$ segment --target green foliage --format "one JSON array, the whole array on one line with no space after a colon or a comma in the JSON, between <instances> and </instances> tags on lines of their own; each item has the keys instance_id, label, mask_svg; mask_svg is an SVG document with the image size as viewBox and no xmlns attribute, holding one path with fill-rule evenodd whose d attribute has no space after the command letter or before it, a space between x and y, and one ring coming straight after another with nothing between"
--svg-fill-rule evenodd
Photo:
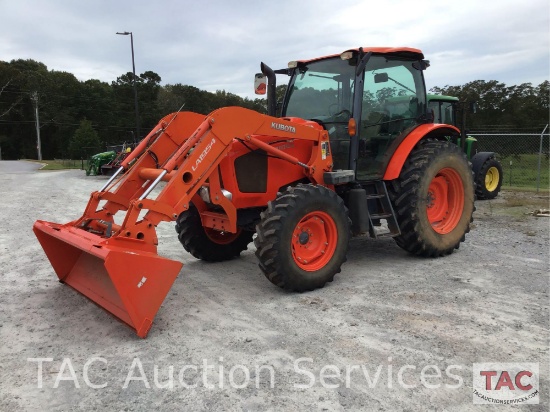
<instances>
[{"instance_id":1,"label":"green foliage","mask_svg":"<svg viewBox=\"0 0 550 412\"><path fill-rule=\"evenodd\" d=\"M48 69L43 63L30 59L19 59L8 62L0 61L0 143L3 159L37 158L36 144L35 105L38 105L43 158L67 158L79 146L97 146L97 151L103 150L106 146L132 142L136 128L134 101L133 76L131 72L123 74L109 84L95 79L80 81L70 73ZM478 113L468 117L468 128L473 129L488 125L509 125L516 128L529 127L537 130L548 121L550 89L548 80L535 87L528 83L515 86L507 86L496 81L477 80L461 86L448 86L433 89L438 92L457 96L464 100L476 100L480 108ZM266 96L250 99L222 90L211 93L190 85L174 84L162 85L160 75L152 71L146 71L136 76L141 131L142 137L154 127L160 118L179 109L200 113L205 115L218 108L226 106L241 106L263 113L267 112ZM83 119L87 119L86 127L95 133L94 143L74 143L75 137ZM282 102L287 87L283 83L276 88L277 101ZM85 157L94 153L86 152Z\"/></svg>"},{"instance_id":2,"label":"green foliage","mask_svg":"<svg viewBox=\"0 0 550 412\"><path fill-rule=\"evenodd\" d=\"M69 151L71 158L76 159L87 158L90 154L98 151L100 147L100 141L97 132L92 127L92 122L85 119L80 122L80 126L76 131L70 140L69 145Z\"/></svg>"},{"instance_id":3,"label":"green foliage","mask_svg":"<svg viewBox=\"0 0 550 412\"><path fill-rule=\"evenodd\" d=\"M525 83L518 85L508 86L495 80L487 81L477 80L461 86L434 87L430 90L435 93L459 97L461 102L477 102L478 110L475 114L468 115L468 127L472 130L481 130L489 128L530 129L540 132L549 121L549 108L550 82L546 81L535 87L530 83Z\"/></svg>"}]
</instances>

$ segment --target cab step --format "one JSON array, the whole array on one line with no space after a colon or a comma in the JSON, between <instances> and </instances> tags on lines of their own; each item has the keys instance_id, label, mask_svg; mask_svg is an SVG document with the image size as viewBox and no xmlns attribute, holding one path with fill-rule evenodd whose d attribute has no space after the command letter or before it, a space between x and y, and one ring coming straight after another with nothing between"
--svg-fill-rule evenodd
<instances>
[{"instance_id":1,"label":"cab step","mask_svg":"<svg viewBox=\"0 0 550 412\"><path fill-rule=\"evenodd\" d=\"M401 235L401 233L398 222L389 197L385 183L382 179L368 183L367 188L367 203L369 207L368 211L375 210L375 213L369 213L369 233L372 238L388 237L393 237ZM375 223L380 224L376 222L382 219L385 219L387 223L387 231L379 231L375 229Z\"/></svg>"}]
</instances>

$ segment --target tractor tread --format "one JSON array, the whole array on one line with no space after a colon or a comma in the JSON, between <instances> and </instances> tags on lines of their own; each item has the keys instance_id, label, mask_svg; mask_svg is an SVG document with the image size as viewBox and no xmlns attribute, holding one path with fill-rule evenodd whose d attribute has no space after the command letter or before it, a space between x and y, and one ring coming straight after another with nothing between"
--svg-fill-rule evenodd
<instances>
[{"instance_id":1,"label":"tractor tread","mask_svg":"<svg viewBox=\"0 0 550 412\"><path fill-rule=\"evenodd\" d=\"M346 260L346 254L351 232L351 223L349 219L347 210L342 199L333 191L327 188L310 184L300 184L288 187L274 200L269 202L267 208L261 215L261 220L256 227L257 235L254 242L256 247L256 255L259 261L259 267L269 281L282 288L301 292L313 290L322 287L328 282L332 282L335 274L341 272L341 266ZM283 243L288 244L290 238L289 234L293 229L292 225L296 224L296 217L305 210L309 210L317 204L333 217L339 229L338 236L338 246L334 256L325 266L314 272L307 272L299 268L293 261L291 248Z\"/></svg>"},{"instance_id":2,"label":"tractor tread","mask_svg":"<svg viewBox=\"0 0 550 412\"><path fill-rule=\"evenodd\" d=\"M468 202L471 197L471 205L465 205L469 209L474 210L473 204L474 194L473 174L465 156L456 146L449 142L430 139L420 141L411 153L404 165L399 178L390 182L388 189L401 231L401 235L393 238L399 247L413 254L428 257L444 256L453 253L465 239L465 235L470 229L470 224L473 220L472 216L460 223L463 227L463 231L453 242L451 238L446 245L436 241L426 234L428 230L425 226L426 219L421 219L420 212L421 196L419 192L421 181L433 161L444 156L459 158L464 162L472 176L471 183L464 172L463 179L466 179L466 189L471 186L471 196L464 196ZM439 235L440 240L449 235Z\"/></svg>"},{"instance_id":3,"label":"tractor tread","mask_svg":"<svg viewBox=\"0 0 550 412\"><path fill-rule=\"evenodd\" d=\"M477 199L484 200L489 200L497 197L498 193L500 192L503 181L503 172L501 163L493 156L487 159L483 164L479 170L475 177L476 189L476 193ZM496 187L493 191L489 191L486 186L485 179L487 173L491 167L495 167L498 171L499 175L499 180Z\"/></svg>"},{"instance_id":4,"label":"tractor tread","mask_svg":"<svg viewBox=\"0 0 550 412\"><path fill-rule=\"evenodd\" d=\"M254 232L242 230L240 233L232 242L223 244L212 241L206 234L199 215L198 211L194 205L190 204L189 210L182 212L177 219L175 229L178 234L178 239L186 251L196 258L202 260L210 262L218 262L232 259L239 256L241 252L247 250L248 244L252 242Z\"/></svg>"}]
</instances>

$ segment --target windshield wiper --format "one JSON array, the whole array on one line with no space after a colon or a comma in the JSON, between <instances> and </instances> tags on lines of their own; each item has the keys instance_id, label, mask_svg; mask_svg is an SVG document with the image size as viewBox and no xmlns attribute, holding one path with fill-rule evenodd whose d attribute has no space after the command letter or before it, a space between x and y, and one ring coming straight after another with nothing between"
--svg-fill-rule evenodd
<instances>
[{"instance_id":1,"label":"windshield wiper","mask_svg":"<svg viewBox=\"0 0 550 412\"><path fill-rule=\"evenodd\" d=\"M416 94L416 92L405 85L396 80L389 76L388 75L388 79L392 80L394 82L405 89L406 89L411 92Z\"/></svg>"},{"instance_id":2,"label":"windshield wiper","mask_svg":"<svg viewBox=\"0 0 550 412\"><path fill-rule=\"evenodd\" d=\"M336 81L336 77L341 76L339 75L330 76L326 76L310 73L309 76L322 78L329 79Z\"/></svg>"}]
</instances>

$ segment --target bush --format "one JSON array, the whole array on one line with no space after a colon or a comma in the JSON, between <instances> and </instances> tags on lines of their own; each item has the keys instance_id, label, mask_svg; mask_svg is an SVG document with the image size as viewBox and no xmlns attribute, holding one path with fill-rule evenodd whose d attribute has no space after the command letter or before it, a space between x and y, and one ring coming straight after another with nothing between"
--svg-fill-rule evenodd
<instances>
[{"instance_id":1,"label":"bush","mask_svg":"<svg viewBox=\"0 0 550 412\"><path fill-rule=\"evenodd\" d=\"M101 145L99 137L96 131L92 127L91 121L85 119L80 122L80 125L71 139L69 143L69 151L72 158L75 159L86 158L91 148L99 149Z\"/></svg>"}]
</instances>

